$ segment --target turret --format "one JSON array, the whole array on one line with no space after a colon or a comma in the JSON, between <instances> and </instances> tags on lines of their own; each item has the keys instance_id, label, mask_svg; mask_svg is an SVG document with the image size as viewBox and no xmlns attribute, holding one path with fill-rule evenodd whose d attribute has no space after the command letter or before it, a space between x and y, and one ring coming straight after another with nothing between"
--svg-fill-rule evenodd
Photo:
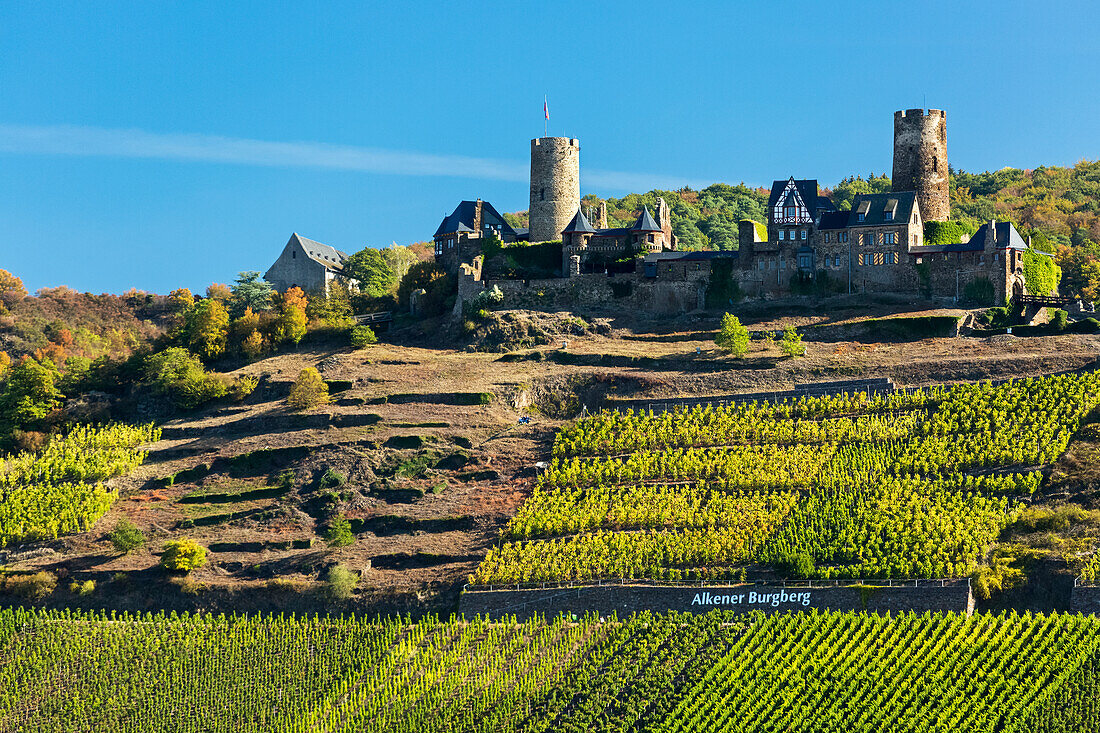
<instances>
[{"instance_id":1,"label":"turret","mask_svg":"<svg viewBox=\"0 0 1100 733\"><path fill-rule=\"evenodd\" d=\"M579 139L547 137L531 140L531 164L529 220L529 238L531 242L560 240L562 232L579 209L580 203L579 170Z\"/></svg>"},{"instance_id":2,"label":"turret","mask_svg":"<svg viewBox=\"0 0 1100 733\"><path fill-rule=\"evenodd\" d=\"M925 221L946 221L950 214L949 191L949 172L946 145L946 116L943 110L910 109L894 113L894 144L892 186L894 192L916 191L920 211Z\"/></svg>"}]
</instances>

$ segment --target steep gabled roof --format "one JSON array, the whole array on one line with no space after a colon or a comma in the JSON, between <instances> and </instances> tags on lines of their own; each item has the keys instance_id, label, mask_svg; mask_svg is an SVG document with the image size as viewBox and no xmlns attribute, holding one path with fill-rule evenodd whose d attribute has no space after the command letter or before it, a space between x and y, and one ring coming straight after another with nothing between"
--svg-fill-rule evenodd
<instances>
[{"instance_id":1,"label":"steep gabled roof","mask_svg":"<svg viewBox=\"0 0 1100 733\"><path fill-rule=\"evenodd\" d=\"M310 259L317 262L334 271L341 271L343 262L350 255L332 247L301 236L293 232L287 246L297 242L302 248Z\"/></svg>"},{"instance_id":2,"label":"steep gabled roof","mask_svg":"<svg viewBox=\"0 0 1100 733\"><path fill-rule=\"evenodd\" d=\"M872 226L896 223L906 224L911 216L916 199L914 192L892 192L876 194L860 194L855 197L848 221L848 227ZM888 220L884 216L887 211L894 213L892 219ZM864 221L859 221L859 214L864 214Z\"/></svg>"},{"instance_id":3,"label":"steep gabled roof","mask_svg":"<svg viewBox=\"0 0 1100 733\"><path fill-rule=\"evenodd\" d=\"M444 218L432 237L436 237L453 232L475 232L474 228L477 202L463 200L452 213ZM516 232L488 201L482 201L483 216L487 213L492 213L501 223L501 233L516 236Z\"/></svg>"},{"instance_id":4,"label":"steep gabled roof","mask_svg":"<svg viewBox=\"0 0 1100 733\"><path fill-rule=\"evenodd\" d=\"M793 179L794 186L806 207L812 213L818 202L818 183L816 179L796 180L792 178L783 180L774 180L768 202L769 212L776 205L789 184Z\"/></svg>"},{"instance_id":5,"label":"steep gabled roof","mask_svg":"<svg viewBox=\"0 0 1100 733\"><path fill-rule=\"evenodd\" d=\"M996 244L996 249L1011 249L1024 250L1029 247L1010 221L995 222ZM969 241L983 245L990 230L990 223L987 222L980 227Z\"/></svg>"},{"instance_id":6,"label":"steep gabled roof","mask_svg":"<svg viewBox=\"0 0 1100 733\"><path fill-rule=\"evenodd\" d=\"M644 206L642 214L631 228L634 231L646 231L650 232L663 231L656 223L650 213L647 206Z\"/></svg>"},{"instance_id":7,"label":"steep gabled roof","mask_svg":"<svg viewBox=\"0 0 1100 733\"><path fill-rule=\"evenodd\" d=\"M577 213L562 232L563 234L568 233L594 233L597 231L590 223L584 214L579 208Z\"/></svg>"}]
</instances>

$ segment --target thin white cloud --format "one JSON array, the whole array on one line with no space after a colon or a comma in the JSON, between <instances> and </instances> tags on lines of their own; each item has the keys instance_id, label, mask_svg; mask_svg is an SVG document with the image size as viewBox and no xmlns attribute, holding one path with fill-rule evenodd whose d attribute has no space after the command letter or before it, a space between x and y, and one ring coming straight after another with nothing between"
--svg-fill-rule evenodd
<instances>
[{"instance_id":1,"label":"thin white cloud","mask_svg":"<svg viewBox=\"0 0 1100 733\"><path fill-rule=\"evenodd\" d=\"M452 155L440 155L312 142L278 142L200 134L156 133L138 129L117 129L80 126L36 126L0 124L0 153L156 159L261 166L335 169L394 175L442 176L522 182L528 181L529 164L525 162ZM590 170L582 168L582 183L588 187L640 192L656 188L674 189L687 185L705 185L685 178L625 172Z\"/></svg>"}]
</instances>

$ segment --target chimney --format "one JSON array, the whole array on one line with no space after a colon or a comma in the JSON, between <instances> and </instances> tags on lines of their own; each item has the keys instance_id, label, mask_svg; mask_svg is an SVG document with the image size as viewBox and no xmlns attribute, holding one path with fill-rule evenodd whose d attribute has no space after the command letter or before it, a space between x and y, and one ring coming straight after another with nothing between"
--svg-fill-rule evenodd
<instances>
[{"instance_id":1,"label":"chimney","mask_svg":"<svg viewBox=\"0 0 1100 733\"><path fill-rule=\"evenodd\" d=\"M991 219L989 223L989 236L994 244L997 240L996 225L997 223L996 219Z\"/></svg>"},{"instance_id":2,"label":"chimney","mask_svg":"<svg viewBox=\"0 0 1100 733\"><path fill-rule=\"evenodd\" d=\"M473 228L475 232L475 236L481 236L482 232L483 206L483 202L479 197L475 204L475 208Z\"/></svg>"}]
</instances>

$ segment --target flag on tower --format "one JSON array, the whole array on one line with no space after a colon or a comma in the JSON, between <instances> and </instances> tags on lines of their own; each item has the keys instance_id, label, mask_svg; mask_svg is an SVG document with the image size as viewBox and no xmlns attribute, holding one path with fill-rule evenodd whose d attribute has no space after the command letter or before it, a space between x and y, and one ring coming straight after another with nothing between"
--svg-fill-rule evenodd
<instances>
[{"instance_id":1,"label":"flag on tower","mask_svg":"<svg viewBox=\"0 0 1100 733\"><path fill-rule=\"evenodd\" d=\"M547 99L544 95L544 116L546 120L549 120L549 115L548 108Z\"/></svg>"}]
</instances>

